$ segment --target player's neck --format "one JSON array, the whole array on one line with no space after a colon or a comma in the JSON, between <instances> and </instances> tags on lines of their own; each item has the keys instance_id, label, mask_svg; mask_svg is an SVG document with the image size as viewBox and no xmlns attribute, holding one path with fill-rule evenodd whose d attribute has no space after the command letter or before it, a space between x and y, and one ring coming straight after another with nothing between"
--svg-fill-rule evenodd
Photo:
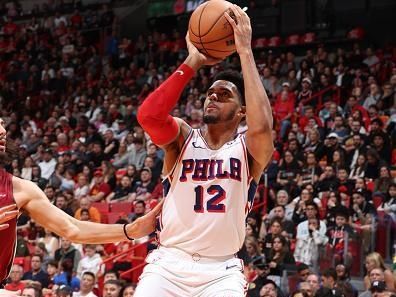
<instances>
[{"instance_id":1,"label":"player's neck","mask_svg":"<svg viewBox=\"0 0 396 297\"><path fill-rule=\"evenodd\" d=\"M234 139L237 132L237 129L230 129L230 126L228 122L228 126L224 124L213 124L207 125L205 130L202 133L205 140L209 146L213 149L218 149L224 145L225 143L230 141Z\"/></svg>"}]
</instances>

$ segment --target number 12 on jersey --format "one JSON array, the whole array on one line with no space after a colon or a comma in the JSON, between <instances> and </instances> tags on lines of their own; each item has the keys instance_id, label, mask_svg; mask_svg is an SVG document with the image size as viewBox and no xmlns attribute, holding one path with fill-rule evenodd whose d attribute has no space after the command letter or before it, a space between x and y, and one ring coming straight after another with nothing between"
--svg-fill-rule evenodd
<instances>
[{"instance_id":1,"label":"number 12 on jersey","mask_svg":"<svg viewBox=\"0 0 396 297\"><path fill-rule=\"evenodd\" d=\"M224 189L219 185L211 185L206 191L206 193L213 197L208 200L206 204L206 210L210 212L225 213L226 206L222 202L226 197L226 193ZM194 211L198 213L204 213L204 197L205 191L203 186L196 186L194 190L196 198L195 200Z\"/></svg>"}]
</instances>

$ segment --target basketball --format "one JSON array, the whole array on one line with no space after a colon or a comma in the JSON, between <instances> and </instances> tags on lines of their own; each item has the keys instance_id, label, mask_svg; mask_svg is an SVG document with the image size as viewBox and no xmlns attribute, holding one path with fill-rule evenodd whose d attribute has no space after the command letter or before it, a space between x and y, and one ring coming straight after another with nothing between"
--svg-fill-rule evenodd
<instances>
[{"instance_id":1,"label":"basketball","mask_svg":"<svg viewBox=\"0 0 396 297\"><path fill-rule=\"evenodd\" d=\"M189 26L189 37L194 46L203 53L214 58L223 59L235 52L235 46L233 29L231 25L225 17L224 12L228 11L233 4L224 0L210 0L197 7L190 17Z\"/></svg>"}]
</instances>

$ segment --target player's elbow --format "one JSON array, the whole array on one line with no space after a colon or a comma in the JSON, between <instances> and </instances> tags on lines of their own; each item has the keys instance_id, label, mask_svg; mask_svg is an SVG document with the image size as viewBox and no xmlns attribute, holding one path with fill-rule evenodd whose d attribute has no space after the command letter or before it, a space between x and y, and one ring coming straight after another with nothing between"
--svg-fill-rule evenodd
<instances>
[{"instance_id":1,"label":"player's elbow","mask_svg":"<svg viewBox=\"0 0 396 297\"><path fill-rule=\"evenodd\" d=\"M74 226L70 226L64 230L63 229L62 235L64 238L70 241L75 243L79 243L80 241L80 236L79 238L80 233L77 227L73 225Z\"/></svg>"}]
</instances>

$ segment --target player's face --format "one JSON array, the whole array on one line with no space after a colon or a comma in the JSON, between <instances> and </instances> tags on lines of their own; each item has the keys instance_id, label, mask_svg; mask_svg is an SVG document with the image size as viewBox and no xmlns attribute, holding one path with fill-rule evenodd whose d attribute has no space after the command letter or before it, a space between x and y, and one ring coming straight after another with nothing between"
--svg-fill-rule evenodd
<instances>
[{"instance_id":1,"label":"player's face","mask_svg":"<svg viewBox=\"0 0 396 297\"><path fill-rule=\"evenodd\" d=\"M239 121L242 119L243 115L240 102L239 95L237 88L233 83L223 80L219 80L214 82L207 92L207 96L204 105L204 115L203 119L205 123L210 124L215 124L220 122L224 122L231 121L235 119L239 116ZM239 110L242 113L238 113Z\"/></svg>"}]
</instances>

